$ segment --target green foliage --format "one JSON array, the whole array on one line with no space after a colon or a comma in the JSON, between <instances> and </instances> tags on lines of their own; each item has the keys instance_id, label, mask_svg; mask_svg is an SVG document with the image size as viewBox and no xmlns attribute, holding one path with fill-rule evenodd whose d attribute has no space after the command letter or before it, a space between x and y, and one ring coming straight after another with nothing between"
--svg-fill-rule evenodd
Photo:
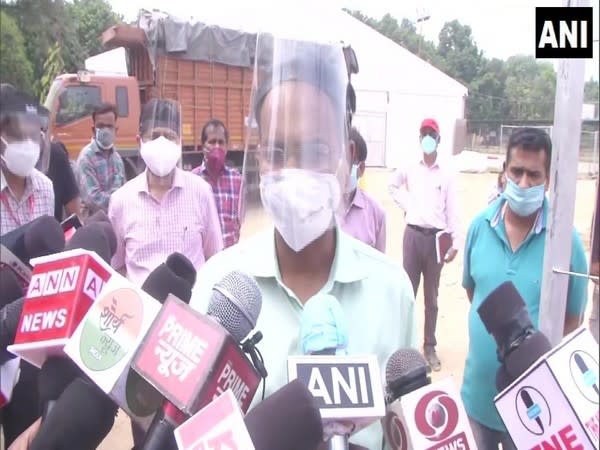
<instances>
[{"instance_id":1,"label":"green foliage","mask_svg":"<svg viewBox=\"0 0 600 450\"><path fill-rule=\"evenodd\" d=\"M2 9L0 13L0 82L9 83L20 89L27 91L32 91L33 68L27 56L24 38L20 30L16 21Z\"/></svg>"},{"instance_id":2,"label":"green foliage","mask_svg":"<svg viewBox=\"0 0 600 450\"><path fill-rule=\"evenodd\" d=\"M44 72L40 81L39 91L40 93L40 101L43 102L55 78L59 75L64 72L65 64L62 56L63 52L58 42L50 48L43 67Z\"/></svg>"},{"instance_id":3,"label":"green foliage","mask_svg":"<svg viewBox=\"0 0 600 450\"><path fill-rule=\"evenodd\" d=\"M584 90L584 101L587 103L593 103L598 104L600 100L599 82L591 79L585 83Z\"/></svg>"},{"instance_id":4,"label":"green foliage","mask_svg":"<svg viewBox=\"0 0 600 450\"><path fill-rule=\"evenodd\" d=\"M104 0L75 0L71 6L71 13L76 23L76 32L78 40L83 47L83 57L86 58L97 54L103 51L101 40L102 33L108 28L122 21L122 18L113 12L111 6Z\"/></svg>"}]
</instances>

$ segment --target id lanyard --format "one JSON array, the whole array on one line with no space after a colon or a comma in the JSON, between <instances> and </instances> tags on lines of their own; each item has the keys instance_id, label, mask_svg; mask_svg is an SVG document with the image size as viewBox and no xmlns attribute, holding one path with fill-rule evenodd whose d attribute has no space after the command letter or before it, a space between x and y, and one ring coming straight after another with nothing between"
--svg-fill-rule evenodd
<instances>
[{"instance_id":1,"label":"id lanyard","mask_svg":"<svg viewBox=\"0 0 600 450\"><path fill-rule=\"evenodd\" d=\"M5 192L1 194L2 202L11 218L16 226L20 227L22 224L18 217L13 210L8 200L8 194ZM34 210L34 198L33 194L28 197L29 217L30 221L33 216Z\"/></svg>"}]
</instances>

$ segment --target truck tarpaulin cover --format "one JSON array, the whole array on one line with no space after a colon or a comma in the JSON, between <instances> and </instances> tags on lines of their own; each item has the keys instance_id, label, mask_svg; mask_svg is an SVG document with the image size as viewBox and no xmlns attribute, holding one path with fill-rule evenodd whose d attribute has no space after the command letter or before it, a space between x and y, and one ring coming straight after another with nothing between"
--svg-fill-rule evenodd
<instances>
[{"instance_id":1,"label":"truck tarpaulin cover","mask_svg":"<svg viewBox=\"0 0 600 450\"><path fill-rule=\"evenodd\" d=\"M153 64L155 64L157 56L162 54L173 55L183 59L212 62L233 66L252 68L256 45L256 34L210 25L200 22L192 22L156 12L145 12L140 15L138 26L145 31L147 38L148 53Z\"/></svg>"}]
</instances>

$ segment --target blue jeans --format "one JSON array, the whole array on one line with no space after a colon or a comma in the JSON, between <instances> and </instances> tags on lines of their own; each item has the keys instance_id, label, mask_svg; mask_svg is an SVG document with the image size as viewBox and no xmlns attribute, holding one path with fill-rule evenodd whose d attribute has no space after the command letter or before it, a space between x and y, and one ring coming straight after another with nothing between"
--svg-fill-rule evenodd
<instances>
[{"instance_id":1,"label":"blue jeans","mask_svg":"<svg viewBox=\"0 0 600 450\"><path fill-rule=\"evenodd\" d=\"M500 431L489 428L469 417L470 424L478 450L497 450L502 443L502 450L517 450L517 449L510 436L507 432Z\"/></svg>"}]
</instances>

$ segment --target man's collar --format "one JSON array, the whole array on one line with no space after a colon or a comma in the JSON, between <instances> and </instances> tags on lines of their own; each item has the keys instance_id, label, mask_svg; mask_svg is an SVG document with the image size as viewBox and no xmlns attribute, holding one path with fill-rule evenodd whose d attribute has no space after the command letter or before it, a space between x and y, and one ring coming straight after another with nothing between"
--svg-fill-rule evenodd
<instances>
[{"instance_id":1,"label":"man's collar","mask_svg":"<svg viewBox=\"0 0 600 450\"><path fill-rule=\"evenodd\" d=\"M109 149L103 149L99 146L94 138L92 138L92 140L91 144L93 149L96 154L106 154L104 153L112 154L112 153L114 150L114 145Z\"/></svg>"},{"instance_id":2,"label":"man's collar","mask_svg":"<svg viewBox=\"0 0 600 450\"><path fill-rule=\"evenodd\" d=\"M499 224L505 213L505 208L508 207L506 199L499 197L496 201L492 203L485 213L485 217L489 222L494 229ZM535 234L541 233L546 227L549 205L548 199L545 195L542 207L537 214L533 230Z\"/></svg>"},{"instance_id":3,"label":"man's collar","mask_svg":"<svg viewBox=\"0 0 600 450\"><path fill-rule=\"evenodd\" d=\"M334 281L342 283L349 283L362 280L367 277L365 266L356 261L357 256L354 251L350 238L341 231L339 227L336 227L336 250L330 276ZM277 278L281 283L281 279L275 246L275 229L273 228L263 234L259 239L261 252L262 255L253 260L250 270L252 274L257 277L270 278Z\"/></svg>"},{"instance_id":4,"label":"man's collar","mask_svg":"<svg viewBox=\"0 0 600 450\"><path fill-rule=\"evenodd\" d=\"M364 209L366 204L366 200L364 194L360 188L357 188L355 192L354 197L350 206L351 207L355 206L361 209Z\"/></svg>"},{"instance_id":5,"label":"man's collar","mask_svg":"<svg viewBox=\"0 0 600 450\"><path fill-rule=\"evenodd\" d=\"M149 193L148 178L147 169L134 179L134 181L136 184L136 188L138 192L144 192ZM184 177L183 172L180 168L176 168L171 188L182 188L184 183Z\"/></svg>"},{"instance_id":6,"label":"man's collar","mask_svg":"<svg viewBox=\"0 0 600 450\"><path fill-rule=\"evenodd\" d=\"M426 162L424 156L422 156L419 161L419 165L420 164L427 168L440 168L439 161L439 156L436 156L436 158L432 165L428 165Z\"/></svg>"}]
</instances>

